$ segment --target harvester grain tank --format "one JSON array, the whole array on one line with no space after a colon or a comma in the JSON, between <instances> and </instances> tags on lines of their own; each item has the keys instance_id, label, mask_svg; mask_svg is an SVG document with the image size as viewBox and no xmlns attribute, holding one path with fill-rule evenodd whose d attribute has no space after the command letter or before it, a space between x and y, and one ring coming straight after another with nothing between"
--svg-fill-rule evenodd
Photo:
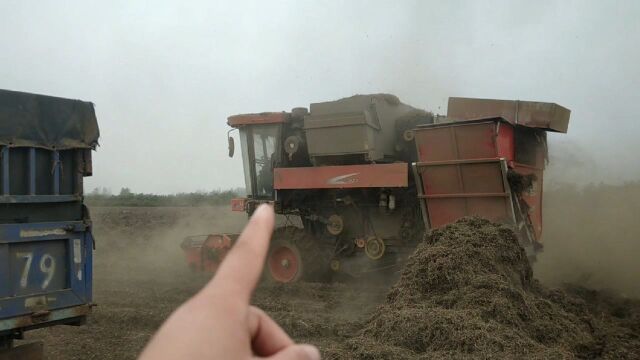
<instances>
[{"instance_id":1,"label":"harvester grain tank","mask_svg":"<svg viewBox=\"0 0 640 360\"><path fill-rule=\"evenodd\" d=\"M83 177L92 175L91 151L97 146L99 132L93 104L81 101L5 90L0 91L0 358L37 358L42 352L41 343L12 347L14 339L21 339L25 331L62 324L71 325L83 325L92 305L92 261L93 241L89 213L83 203Z\"/></svg>"},{"instance_id":2,"label":"harvester grain tank","mask_svg":"<svg viewBox=\"0 0 640 360\"><path fill-rule=\"evenodd\" d=\"M315 279L333 271L354 276L376 271L392 271L403 262L430 229L441 227L465 216L478 216L513 227L531 258L542 248L542 203L543 173L547 158L546 132L567 132L570 110L553 103L461 98L449 98L447 116L438 116L402 103L397 97L387 94L355 95L335 101L310 104L309 109L296 107L293 111L234 115L228 118L228 124L239 131L247 197L232 200L232 210L252 213L261 202L273 204L277 213L298 221L299 226L286 226L275 230L267 262L267 273L274 281L291 282L302 278ZM186 238L182 245L193 270L214 271L236 238L238 234L217 234L207 236ZM230 154L235 147L230 137Z\"/></svg>"}]
</instances>

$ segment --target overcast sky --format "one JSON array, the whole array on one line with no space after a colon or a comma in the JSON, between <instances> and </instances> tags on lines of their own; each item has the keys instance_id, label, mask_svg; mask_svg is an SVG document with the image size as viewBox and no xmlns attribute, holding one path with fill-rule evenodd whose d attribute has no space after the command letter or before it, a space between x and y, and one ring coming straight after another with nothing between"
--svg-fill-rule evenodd
<instances>
[{"instance_id":1,"label":"overcast sky","mask_svg":"<svg viewBox=\"0 0 640 360\"><path fill-rule=\"evenodd\" d=\"M640 97L640 1L218 1L54 1L0 0L0 88L75 98L95 102L101 132L100 147L94 158L94 176L87 181L88 190L100 186L118 192L124 185L136 192L172 193L243 186L241 159L226 157L226 116L238 113L287 110L313 102L336 99L358 93L389 92L397 95L406 103L445 114L448 96L465 96L558 102L572 110L569 134L550 134L551 168L546 179L617 182L640 179L638 108Z\"/></svg>"}]
</instances>

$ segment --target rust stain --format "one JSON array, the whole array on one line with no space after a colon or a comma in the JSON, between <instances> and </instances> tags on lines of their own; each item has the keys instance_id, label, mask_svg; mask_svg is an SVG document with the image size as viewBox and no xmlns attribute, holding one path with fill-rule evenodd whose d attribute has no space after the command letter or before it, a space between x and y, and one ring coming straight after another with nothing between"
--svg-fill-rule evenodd
<instances>
[{"instance_id":1,"label":"rust stain","mask_svg":"<svg viewBox=\"0 0 640 360\"><path fill-rule=\"evenodd\" d=\"M69 232L63 228L52 228L48 229L26 229L20 230L20 238L38 237L56 235L65 235Z\"/></svg>"}]
</instances>

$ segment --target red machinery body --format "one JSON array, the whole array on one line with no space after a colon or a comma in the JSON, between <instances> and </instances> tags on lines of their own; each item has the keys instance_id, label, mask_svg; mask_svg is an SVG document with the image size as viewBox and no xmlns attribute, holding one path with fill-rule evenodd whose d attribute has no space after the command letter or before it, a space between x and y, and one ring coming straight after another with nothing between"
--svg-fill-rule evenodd
<instances>
[{"instance_id":1,"label":"red machinery body","mask_svg":"<svg viewBox=\"0 0 640 360\"><path fill-rule=\"evenodd\" d=\"M181 245L184 251L188 266L194 271L210 272L212 273L216 271L220 263L224 258L238 236L237 234L213 234L211 235L199 235L186 237L183 241Z\"/></svg>"},{"instance_id":2,"label":"red machinery body","mask_svg":"<svg viewBox=\"0 0 640 360\"><path fill-rule=\"evenodd\" d=\"M358 188L408 187L408 168L407 163L394 163L390 164L349 165L337 166L310 167L290 168L274 168L274 189L278 190L293 189L327 189Z\"/></svg>"},{"instance_id":3,"label":"red machinery body","mask_svg":"<svg viewBox=\"0 0 640 360\"><path fill-rule=\"evenodd\" d=\"M547 132L567 132L570 110L553 103L463 98L450 98L446 118L401 103L393 94L359 95L335 101L311 104L310 108L295 108L291 112L246 114L229 117L228 124L239 131L247 194L246 198L232 199L232 210L252 213L259 203L270 203L282 216L298 218L298 227L288 226L276 230L267 262L268 273L274 281L291 282L328 269L353 275L391 269L401 265L429 230L446 225L466 216L477 216L509 225L515 230L529 255L533 257L542 246L542 205L543 173L547 158ZM188 238L182 243L188 262L194 270L214 271L238 235L222 234ZM230 155L235 147L230 139Z\"/></svg>"},{"instance_id":4,"label":"red machinery body","mask_svg":"<svg viewBox=\"0 0 640 360\"><path fill-rule=\"evenodd\" d=\"M543 175L546 155L546 144L543 131L529 142L525 142L516 150L516 131L513 125L502 119L495 119L432 125L414 130L419 161L413 165L420 182L419 197L424 199L425 219L432 228L437 228L455 221L463 216L480 216L496 222L526 226L531 233L522 235L531 236L534 242L541 244L542 218L541 212ZM525 177L531 175L531 185L524 193L514 193L508 179L510 170L512 174Z\"/></svg>"}]
</instances>

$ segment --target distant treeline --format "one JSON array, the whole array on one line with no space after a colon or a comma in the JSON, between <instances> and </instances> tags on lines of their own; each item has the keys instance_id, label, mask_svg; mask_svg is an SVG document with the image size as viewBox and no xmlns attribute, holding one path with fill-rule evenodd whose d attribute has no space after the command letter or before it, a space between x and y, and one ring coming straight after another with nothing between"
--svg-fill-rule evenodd
<instances>
[{"instance_id":1,"label":"distant treeline","mask_svg":"<svg viewBox=\"0 0 640 360\"><path fill-rule=\"evenodd\" d=\"M127 188L123 188L118 195L112 195L105 191L95 190L90 193L85 195L85 203L90 206L113 206L146 207L173 206L180 207L203 206L228 205L231 199L237 197L242 196L243 192L239 189L235 190L216 190L208 192L179 193L177 194L164 195L137 193L133 193Z\"/></svg>"}]
</instances>

